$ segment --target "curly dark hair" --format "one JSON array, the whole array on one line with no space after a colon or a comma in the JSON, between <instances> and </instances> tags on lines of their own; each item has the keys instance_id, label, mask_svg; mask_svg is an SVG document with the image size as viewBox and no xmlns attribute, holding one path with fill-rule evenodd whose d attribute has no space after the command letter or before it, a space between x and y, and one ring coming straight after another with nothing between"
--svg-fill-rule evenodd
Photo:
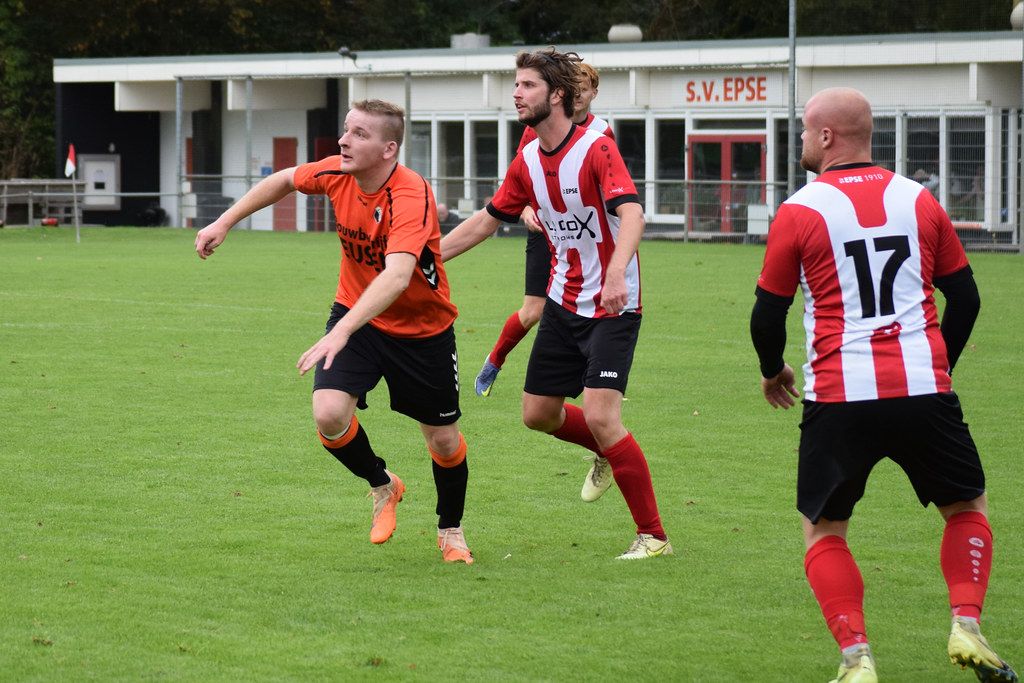
<instances>
[{"instance_id":1,"label":"curly dark hair","mask_svg":"<svg viewBox=\"0 0 1024 683\"><path fill-rule=\"evenodd\" d=\"M546 48L534 51L520 51L516 57L516 69L531 68L536 70L552 91L563 90L562 107L567 116L571 119L574 113L574 102L579 91L580 65L583 59L575 52L560 52L555 47L551 46Z\"/></svg>"}]
</instances>

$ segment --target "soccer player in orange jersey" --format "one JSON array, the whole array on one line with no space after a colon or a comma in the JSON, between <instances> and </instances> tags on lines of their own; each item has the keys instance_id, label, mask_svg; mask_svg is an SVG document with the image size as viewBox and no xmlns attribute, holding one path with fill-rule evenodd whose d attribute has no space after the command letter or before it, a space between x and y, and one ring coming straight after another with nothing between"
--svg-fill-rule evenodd
<instances>
[{"instance_id":1,"label":"soccer player in orange jersey","mask_svg":"<svg viewBox=\"0 0 1024 683\"><path fill-rule=\"evenodd\" d=\"M385 461L375 454L354 411L366 407L365 396L383 377L389 388L391 409L417 420L428 445L437 493L438 544L446 561L474 562L461 527L468 474L465 442L459 430L457 354L453 324L458 312L450 300L448 280L440 259L440 232L432 189L422 177L397 162L404 132L404 112L397 105L378 100L356 102L346 116L339 155L279 171L261 181L212 223L198 232L194 248L204 260L223 242L229 230L242 219L296 191L329 196L333 205L341 248L339 283L326 334L298 359L300 375L315 368L313 412L322 446L357 476L368 481L374 502L370 536L373 543L387 542L396 528L396 507L406 489L400 479L386 468Z\"/></svg>"}]
</instances>

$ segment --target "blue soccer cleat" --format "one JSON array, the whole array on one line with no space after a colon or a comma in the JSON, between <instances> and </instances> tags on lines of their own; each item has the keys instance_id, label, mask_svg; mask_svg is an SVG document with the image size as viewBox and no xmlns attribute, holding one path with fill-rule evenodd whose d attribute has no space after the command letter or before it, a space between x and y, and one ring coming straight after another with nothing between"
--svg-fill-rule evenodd
<instances>
[{"instance_id":1,"label":"blue soccer cleat","mask_svg":"<svg viewBox=\"0 0 1024 683\"><path fill-rule=\"evenodd\" d=\"M487 397L500 370L501 369L490 362L489 353L481 370L478 374L475 381L475 391L478 396Z\"/></svg>"}]
</instances>

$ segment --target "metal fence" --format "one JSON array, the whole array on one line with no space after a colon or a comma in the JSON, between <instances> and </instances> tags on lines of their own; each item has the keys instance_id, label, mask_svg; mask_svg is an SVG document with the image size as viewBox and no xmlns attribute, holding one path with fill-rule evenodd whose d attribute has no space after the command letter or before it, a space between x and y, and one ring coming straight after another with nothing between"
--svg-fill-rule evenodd
<instances>
[{"instance_id":1,"label":"metal fence","mask_svg":"<svg viewBox=\"0 0 1024 683\"><path fill-rule=\"evenodd\" d=\"M243 195L252 181L244 176L190 176L181 194L125 192L88 195L78 180L73 192L70 181L0 181L0 220L6 225L75 224L76 217L82 224L105 224L202 228L217 218L229 205ZM707 242L762 243L767 235L770 220L785 197L785 185L748 181L696 180L692 181L651 181L637 183L647 218L646 238ZM975 178L962 192L952 193L946 190L947 210L962 241L968 250L1021 251L1020 226L1009 221L1014 217L990 211L997 219L986 223L984 211L977 209L991 199L983 185ZM335 225L334 211L326 197L295 194L244 221L238 228L304 231L334 231ZM445 204L455 219L464 219L485 206L501 183L496 178L429 177L439 204ZM520 223L501 226L500 235L525 235L525 227ZM116 199L129 208L113 215L109 210L93 210L96 205L108 207ZM928 178L917 179L927 186Z\"/></svg>"},{"instance_id":2,"label":"metal fence","mask_svg":"<svg viewBox=\"0 0 1024 683\"><path fill-rule=\"evenodd\" d=\"M647 215L646 238L709 242L760 243L765 240L771 220L786 197L786 184L744 180L726 181L712 180L662 181L637 182L637 187ZM1020 228L1005 211L990 209L991 221L982 208L995 199L1005 203L1005 193L1000 197L987 194L983 185L975 177L971 191L945 192L945 207L962 242L968 250L1019 251L1021 247ZM499 184L498 180L444 178L432 180L441 203L457 207L462 218L484 206ZM521 225L504 226L501 234L520 234L526 229ZM459 191L469 191L467 196L459 196Z\"/></svg>"},{"instance_id":3,"label":"metal fence","mask_svg":"<svg viewBox=\"0 0 1024 683\"><path fill-rule=\"evenodd\" d=\"M149 226L165 226L171 224L171 216L163 207L177 204L177 195L165 193L131 192L88 192L86 182L82 180L15 179L0 181L0 226L78 225L86 223Z\"/></svg>"},{"instance_id":4,"label":"metal fence","mask_svg":"<svg viewBox=\"0 0 1024 683\"><path fill-rule=\"evenodd\" d=\"M70 180L22 179L15 179L7 181L0 181L0 225L34 225L41 220L74 222L76 216L80 218L81 212L79 197L85 190L84 182L74 183Z\"/></svg>"}]
</instances>

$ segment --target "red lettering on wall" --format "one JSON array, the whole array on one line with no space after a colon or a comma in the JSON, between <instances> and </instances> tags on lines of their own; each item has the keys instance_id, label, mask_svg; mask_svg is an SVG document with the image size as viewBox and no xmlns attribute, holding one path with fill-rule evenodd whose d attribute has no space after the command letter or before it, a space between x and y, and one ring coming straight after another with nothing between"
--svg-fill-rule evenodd
<instances>
[{"instance_id":1,"label":"red lettering on wall","mask_svg":"<svg viewBox=\"0 0 1024 683\"><path fill-rule=\"evenodd\" d=\"M728 76L720 79L698 80L687 81L685 87L685 103L711 103L716 102L733 103L740 102L755 103L768 102L767 76Z\"/></svg>"}]
</instances>

